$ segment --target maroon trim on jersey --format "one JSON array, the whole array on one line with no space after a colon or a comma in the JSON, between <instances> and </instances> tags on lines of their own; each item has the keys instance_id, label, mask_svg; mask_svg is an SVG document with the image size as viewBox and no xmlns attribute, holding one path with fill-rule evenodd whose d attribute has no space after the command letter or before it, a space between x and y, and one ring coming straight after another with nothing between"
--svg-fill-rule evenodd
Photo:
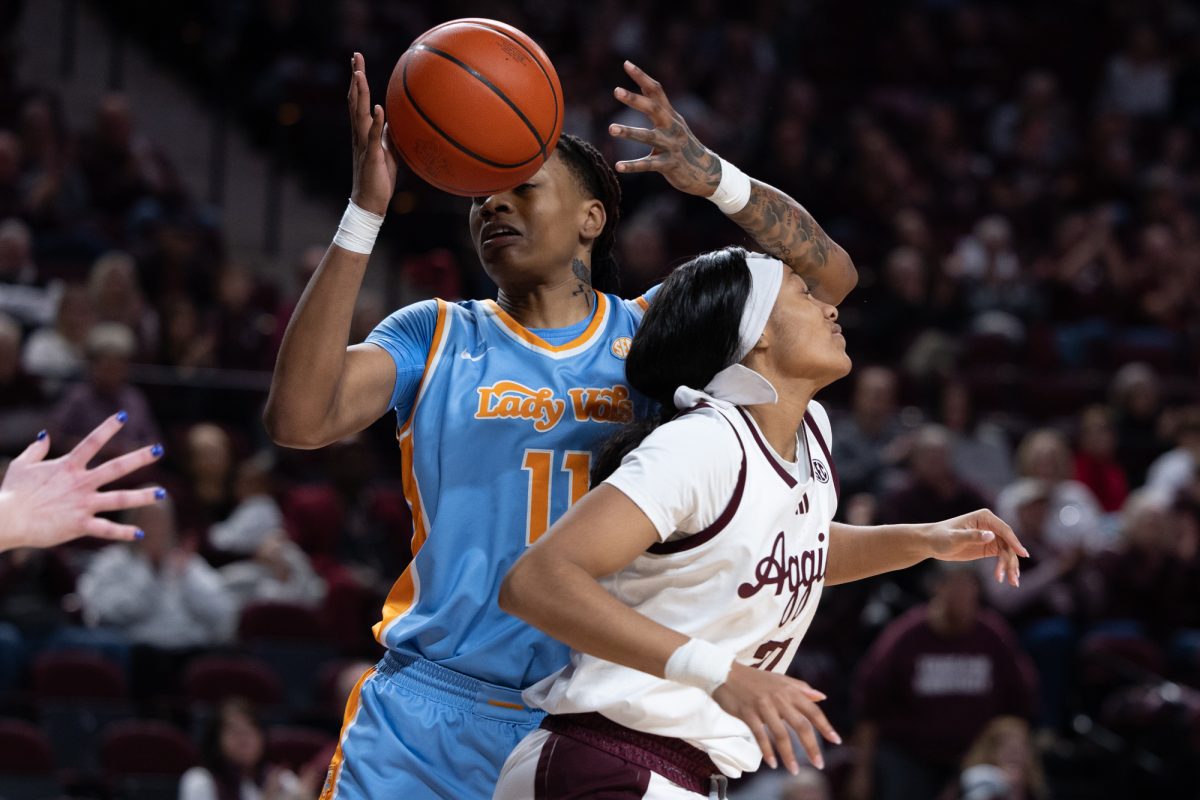
<instances>
[{"instance_id":1,"label":"maroon trim on jersey","mask_svg":"<svg viewBox=\"0 0 1200 800\"><path fill-rule=\"evenodd\" d=\"M840 482L838 474L832 458L830 450L821 433L819 427L809 411L805 412L804 420L811 430L821 450L824 455L828 466L835 491L835 497L840 498Z\"/></svg>"},{"instance_id":2,"label":"maroon trim on jersey","mask_svg":"<svg viewBox=\"0 0 1200 800\"><path fill-rule=\"evenodd\" d=\"M729 424L737 439L742 452L741 462L737 482L731 497L721 514L708 526L699 532L674 540L656 543L647 548L647 552L654 555L667 555L674 554L698 547L706 543L727 527L738 509L744 493L747 470L747 460L745 448L735 426L721 413L722 418ZM688 411L708 405L702 403Z\"/></svg>"},{"instance_id":3,"label":"maroon trim on jersey","mask_svg":"<svg viewBox=\"0 0 1200 800\"><path fill-rule=\"evenodd\" d=\"M796 479L780 465L779 460L762 439L755 424L748 414L741 407L737 407L738 412L742 415L755 441L768 461L777 473L791 489L796 487L798 483Z\"/></svg>"},{"instance_id":4,"label":"maroon trim on jersey","mask_svg":"<svg viewBox=\"0 0 1200 800\"><path fill-rule=\"evenodd\" d=\"M571 793L536 795L537 800L564 800L568 798L613 797L642 797L648 786L651 771L679 786L702 795L708 794L712 775L720 774L708 754L681 739L646 733L625 727L596 712L547 716L540 725L553 733L543 746L538 767L538 788L542 785L543 758L548 787L558 779ZM560 741L550 757L544 755L556 738ZM574 764L568 764L563 751L572 752ZM634 785L634 777L645 781ZM632 794L638 787L643 794Z\"/></svg>"}]
</instances>

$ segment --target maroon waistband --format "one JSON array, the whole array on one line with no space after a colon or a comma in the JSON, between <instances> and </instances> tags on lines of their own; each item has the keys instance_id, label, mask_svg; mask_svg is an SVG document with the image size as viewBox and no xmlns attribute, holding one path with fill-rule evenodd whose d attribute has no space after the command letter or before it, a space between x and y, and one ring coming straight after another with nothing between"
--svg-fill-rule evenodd
<instances>
[{"instance_id":1,"label":"maroon waistband","mask_svg":"<svg viewBox=\"0 0 1200 800\"><path fill-rule=\"evenodd\" d=\"M720 772L706 753L681 739L640 732L621 725L595 712L575 714L549 715L542 720L541 727L553 732L573 739L652 771L689 790L706 795L710 789L710 778Z\"/></svg>"}]
</instances>

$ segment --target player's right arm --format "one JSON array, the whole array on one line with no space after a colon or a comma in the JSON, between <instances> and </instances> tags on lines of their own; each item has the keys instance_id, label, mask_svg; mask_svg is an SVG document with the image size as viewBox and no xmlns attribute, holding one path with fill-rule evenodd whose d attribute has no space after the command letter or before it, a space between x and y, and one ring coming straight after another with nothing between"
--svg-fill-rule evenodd
<instances>
[{"instance_id":1,"label":"player's right arm","mask_svg":"<svg viewBox=\"0 0 1200 800\"><path fill-rule=\"evenodd\" d=\"M349 251L332 243L305 290L285 332L273 375L263 420L270 437L281 446L309 449L321 447L365 428L388 410L397 374L392 357L382 348L367 344L347 346L355 304L368 263L368 255ZM353 135L354 179L351 200L363 210L384 216L395 188L398 163L385 138L383 107L372 106L362 54L354 53L348 103Z\"/></svg>"}]
</instances>

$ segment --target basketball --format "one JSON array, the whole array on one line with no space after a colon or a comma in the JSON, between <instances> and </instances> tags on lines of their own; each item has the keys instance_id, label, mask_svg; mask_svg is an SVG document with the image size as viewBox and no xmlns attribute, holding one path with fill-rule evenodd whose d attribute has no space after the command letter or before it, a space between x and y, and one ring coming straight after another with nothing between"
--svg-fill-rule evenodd
<instances>
[{"instance_id":1,"label":"basketball","mask_svg":"<svg viewBox=\"0 0 1200 800\"><path fill-rule=\"evenodd\" d=\"M390 78L385 102L388 125L393 144L411 170L437 188L456 195L479 196L512 189L533 175L549 158L561 133L563 121L563 94L555 69L541 48L520 30L492 19L470 18L442 23L419 36L399 59Z\"/></svg>"}]
</instances>

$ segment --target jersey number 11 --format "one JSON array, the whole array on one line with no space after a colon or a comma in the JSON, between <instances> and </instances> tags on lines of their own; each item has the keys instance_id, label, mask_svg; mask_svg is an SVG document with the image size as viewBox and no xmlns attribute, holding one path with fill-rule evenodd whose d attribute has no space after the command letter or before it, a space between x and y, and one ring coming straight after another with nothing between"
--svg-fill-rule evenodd
<instances>
[{"instance_id":1,"label":"jersey number 11","mask_svg":"<svg viewBox=\"0 0 1200 800\"><path fill-rule=\"evenodd\" d=\"M526 449L521 468L529 473L526 544L531 545L547 531L550 525L552 491L556 450ZM576 502L585 495L589 488L589 479L591 455L588 451L567 450L563 452L559 474L566 473L569 505Z\"/></svg>"}]
</instances>

